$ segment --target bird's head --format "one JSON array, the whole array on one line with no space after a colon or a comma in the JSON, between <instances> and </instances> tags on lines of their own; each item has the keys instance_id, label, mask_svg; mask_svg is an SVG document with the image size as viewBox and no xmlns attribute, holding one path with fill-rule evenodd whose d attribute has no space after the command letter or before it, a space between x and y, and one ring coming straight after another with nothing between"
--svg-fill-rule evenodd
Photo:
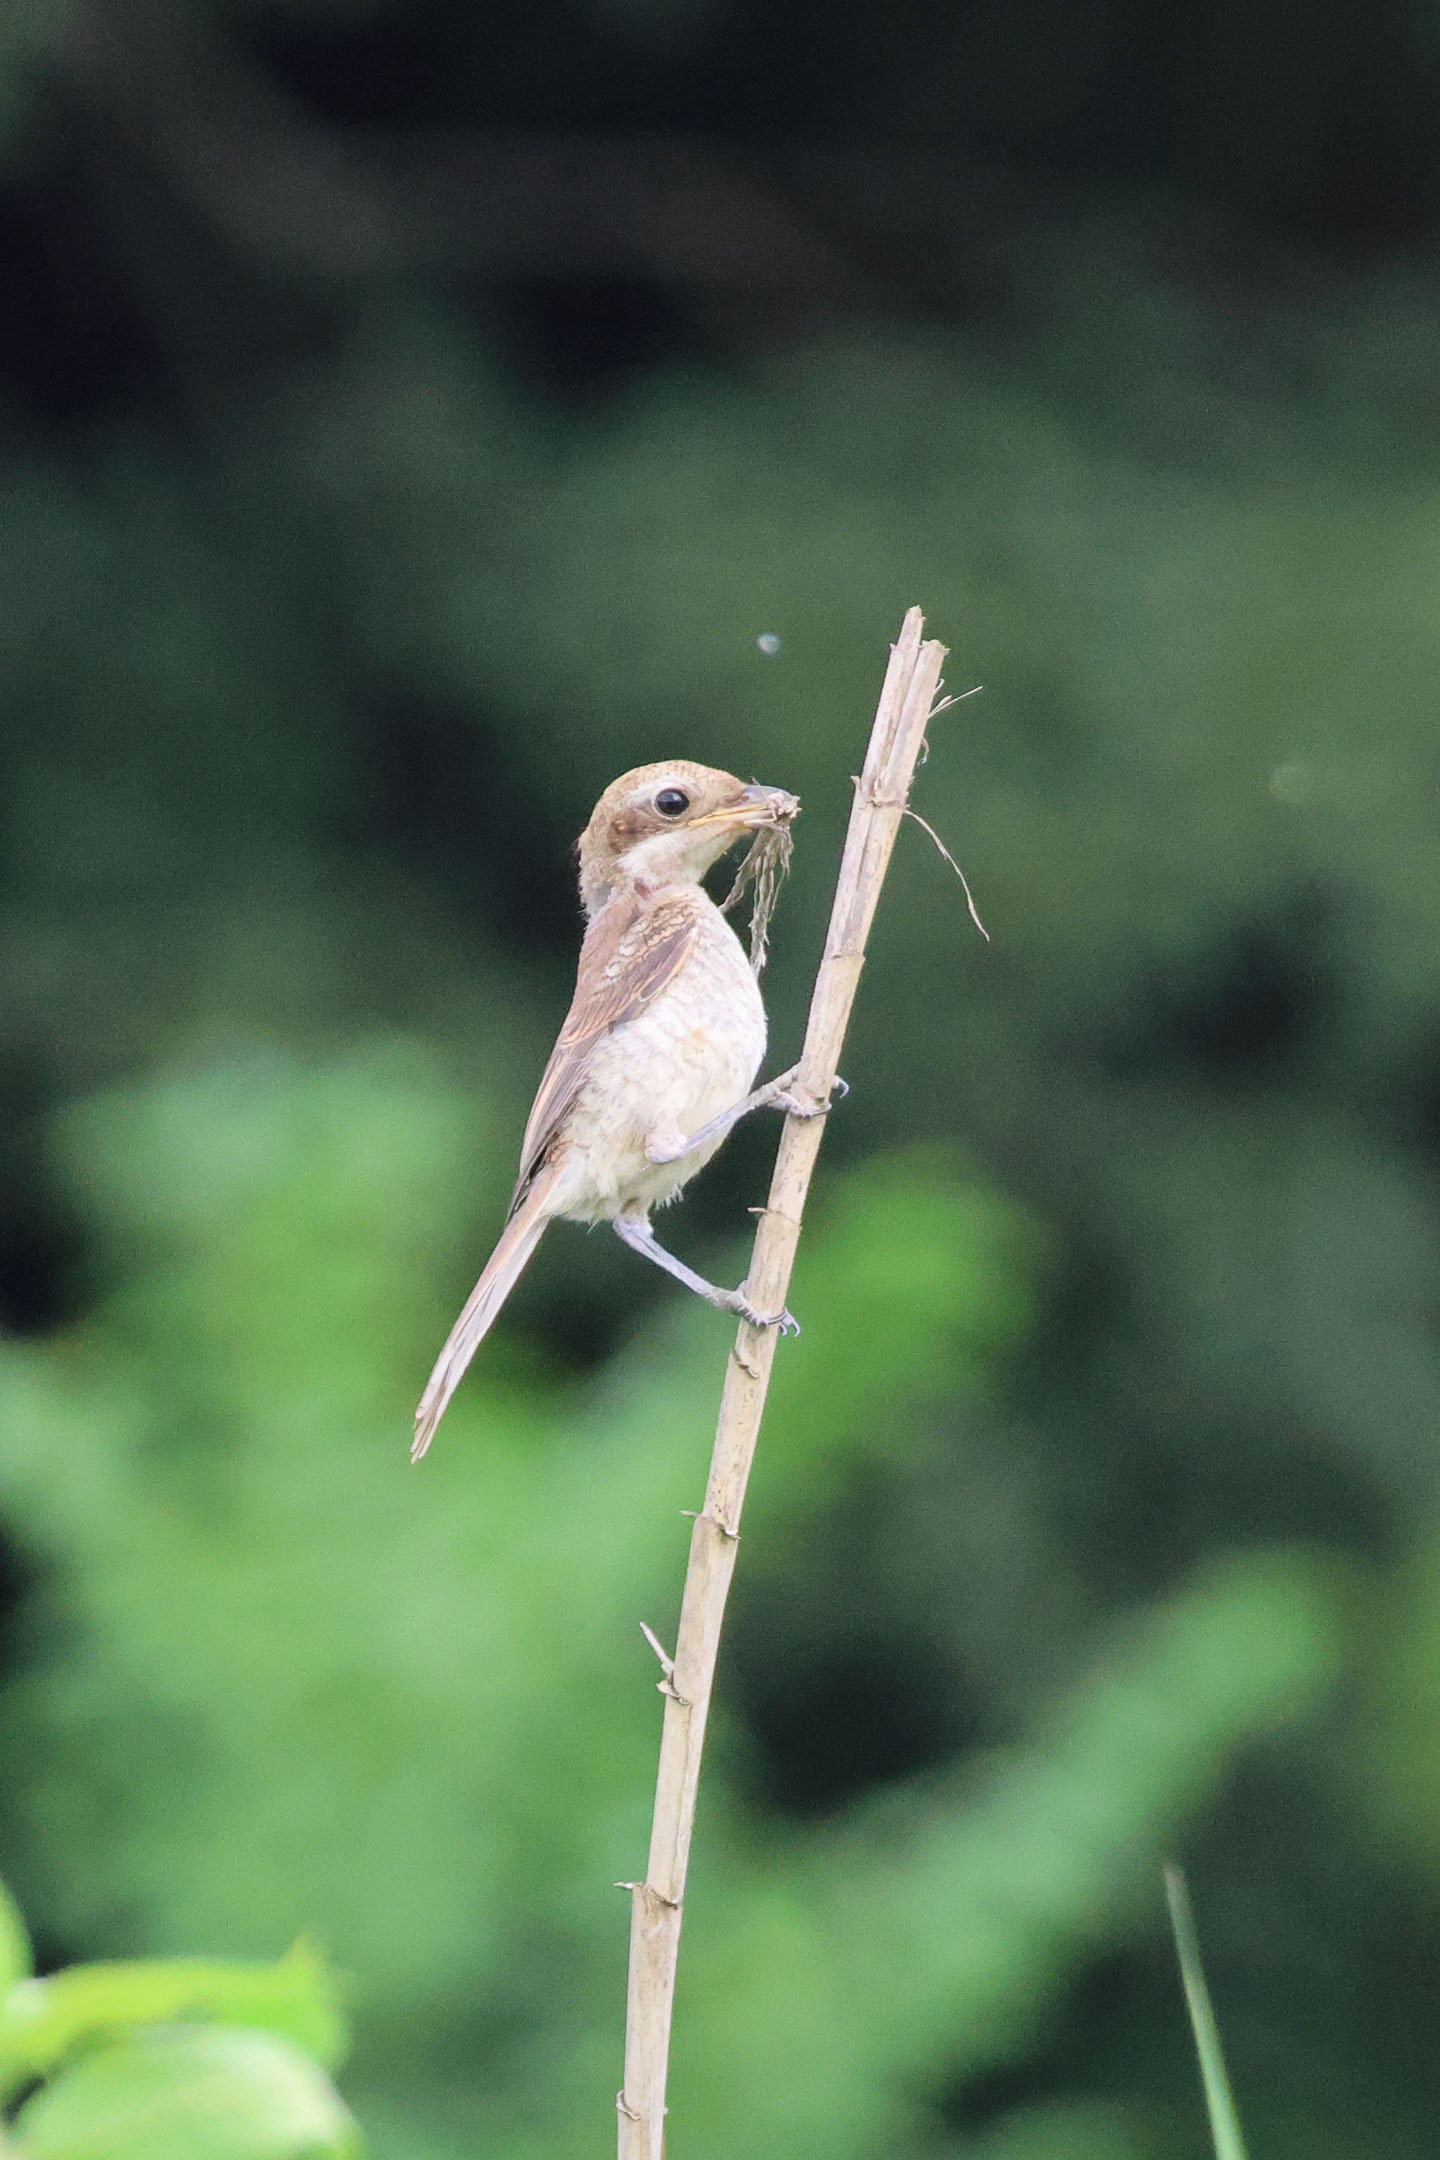
<instances>
[{"instance_id":1,"label":"bird's head","mask_svg":"<svg viewBox=\"0 0 1440 2160\"><path fill-rule=\"evenodd\" d=\"M614 781L601 797L579 842L581 896L588 916L593 917L621 884L697 883L728 849L757 830L785 828L799 812L799 799L781 789L744 783L731 774L684 759L637 767Z\"/></svg>"}]
</instances>

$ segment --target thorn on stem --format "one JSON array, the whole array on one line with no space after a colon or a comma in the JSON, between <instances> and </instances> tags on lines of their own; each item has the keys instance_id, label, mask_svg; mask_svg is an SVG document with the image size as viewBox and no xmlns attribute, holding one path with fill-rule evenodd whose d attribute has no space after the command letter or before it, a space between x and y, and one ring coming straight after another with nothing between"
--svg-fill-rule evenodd
<instances>
[{"instance_id":1,"label":"thorn on stem","mask_svg":"<svg viewBox=\"0 0 1440 2160\"><path fill-rule=\"evenodd\" d=\"M667 1679L672 1678L674 1670L674 1661L665 1651L656 1635L644 1621L638 1623L643 1636L655 1655Z\"/></svg>"}]
</instances>

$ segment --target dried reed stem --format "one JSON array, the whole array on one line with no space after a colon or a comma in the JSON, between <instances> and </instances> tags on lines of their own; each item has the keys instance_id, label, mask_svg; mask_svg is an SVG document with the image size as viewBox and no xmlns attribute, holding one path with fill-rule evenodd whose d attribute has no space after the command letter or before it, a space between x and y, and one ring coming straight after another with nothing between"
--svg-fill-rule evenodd
<instances>
[{"instance_id":1,"label":"dried reed stem","mask_svg":"<svg viewBox=\"0 0 1440 2160\"><path fill-rule=\"evenodd\" d=\"M685 1885L704 1735L745 1490L762 1417L778 1332L741 1325L730 1354L704 1506L694 1524L674 1661L664 1665L664 1720L646 1880L633 1886L624 2086L617 2098L619 2160L662 2160L670 2028ZM861 971L868 934L938 688L945 647L923 639L923 613L910 609L892 652L853 806L823 957L813 992L796 1088L819 1106L829 1099ZM791 1116L785 1120L768 1201L757 1228L746 1293L761 1310L779 1312L785 1302L806 1196L826 1120Z\"/></svg>"}]
</instances>

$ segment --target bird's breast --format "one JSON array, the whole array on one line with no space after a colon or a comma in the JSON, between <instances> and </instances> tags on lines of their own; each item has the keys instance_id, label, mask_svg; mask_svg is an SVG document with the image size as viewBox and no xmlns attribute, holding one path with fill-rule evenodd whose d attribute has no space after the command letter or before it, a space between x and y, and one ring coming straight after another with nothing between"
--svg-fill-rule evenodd
<instances>
[{"instance_id":1,"label":"bird's breast","mask_svg":"<svg viewBox=\"0 0 1440 2160\"><path fill-rule=\"evenodd\" d=\"M585 1082L566 1121L562 1203L556 1211L589 1220L612 1217L628 1204L655 1206L674 1196L721 1144L720 1137L670 1163L656 1165L648 1157L647 1146L674 1147L747 1094L766 1052L766 1021L759 990L739 942L724 919L706 903L707 912L685 962L665 990L639 1015L616 1026L592 1051Z\"/></svg>"}]
</instances>

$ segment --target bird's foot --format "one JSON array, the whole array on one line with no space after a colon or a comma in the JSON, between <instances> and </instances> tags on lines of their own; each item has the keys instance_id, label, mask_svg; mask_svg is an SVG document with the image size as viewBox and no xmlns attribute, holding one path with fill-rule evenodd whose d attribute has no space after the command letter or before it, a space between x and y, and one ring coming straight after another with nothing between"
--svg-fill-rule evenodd
<instances>
[{"instance_id":1,"label":"bird's foot","mask_svg":"<svg viewBox=\"0 0 1440 2160\"><path fill-rule=\"evenodd\" d=\"M838 1074L833 1078L831 1095L825 1099L817 1101L808 1094L799 1092L796 1086L799 1070L798 1065L771 1083L767 1095L768 1102L788 1114L806 1120L827 1114L835 1102L843 1099L850 1092L848 1084Z\"/></svg>"},{"instance_id":2,"label":"bird's foot","mask_svg":"<svg viewBox=\"0 0 1440 2160\"><path fill-rule=\"evenodd\" d=\"M767 1314L760 1312L740 1290L723 1294L723 1309L730 1311L749 1325L758 1329L777 1328L782 1336L798 1336L801 1331L799 1323L788 1310L783 1308L779 1313Z\"/></svg>"}]
</instances>

